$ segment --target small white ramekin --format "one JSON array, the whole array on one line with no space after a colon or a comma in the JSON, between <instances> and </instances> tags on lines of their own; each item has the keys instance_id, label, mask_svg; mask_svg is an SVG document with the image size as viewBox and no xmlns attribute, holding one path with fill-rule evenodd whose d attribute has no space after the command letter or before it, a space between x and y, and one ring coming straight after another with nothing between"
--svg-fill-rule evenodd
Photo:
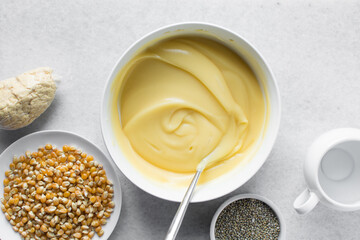
<instances>
[{"instance_id":1,"label":"small white ramekin","mask_svg":"<svg viewBox=\"0 0 360 240\"><path fill-rule=\"evenodd\" d=\"M261 201L268 205L274 212L277 217L279 221L280 227L280 234L278 239L281 240L285 240L286 228L285 222L283 216L282 216L280 211L276 205L273 202L266 198L259 195L253 194L242 194L232 197L224 202L217 210L213 217L210 227L210 239L212 240L216 240L215 235L215 225L218 218L221 212L230 204L238 200L251 198L249 199L256 199Z\"/></svg>"},{"instance_id":2,"label":"small white ramekin","mask_svg":"<svg viewBox=\"0 0 360 240\"><path fill-rule=\"evenodd\" d=\"M132 165L131 160L127 159L117 141L111 122L111 101L113 96L111 90L112 83L121 69L134 55L137 51L150 42L166 36L178 36L192 34L204 34L207 36L211 35L236 52L247 62L254 72L259 80L264 84L268 94L267 108L270 112L262 143L255 155L245 166L240 166L225 174L207 183L198 186L193 197L192 202L201 202L217 198L225 195L240 187L252 177L260 168L267 158L273 146L278 132L280 121L280 97L278 87L271 71L264 59L256 49L243 38L231 31L215 25L206 23L180 23L161 28L150 33L133 44L120 58L113 69L108 79L104 90L101 109L101 125L103 137L107 148L114 161L126 177L141 189L157 197L172 201L181 202L187 187L179 188L166 186L168 184L155 183L145 176Z\"/></svg>"}]
</instances>

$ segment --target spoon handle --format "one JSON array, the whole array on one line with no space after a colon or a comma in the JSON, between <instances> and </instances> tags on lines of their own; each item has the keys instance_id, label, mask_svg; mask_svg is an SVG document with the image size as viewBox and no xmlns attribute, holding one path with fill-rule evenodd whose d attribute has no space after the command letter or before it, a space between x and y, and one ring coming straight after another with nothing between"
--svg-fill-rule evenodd
<instances>
[{"instance_id":1,"label":"spoon handle","mask_svg":"<svg viewBox=\"0 0 360 240\"><path fill-rule=\"evenodd\" d=\"M193 194L193 192L197 183L201 173L202 173L202 170L198 170L195 175L178 209L174 217L167 234L165 238L165 240L174 240L177 234L180 227L186 211Z\"/></svg>"}]
</instances>

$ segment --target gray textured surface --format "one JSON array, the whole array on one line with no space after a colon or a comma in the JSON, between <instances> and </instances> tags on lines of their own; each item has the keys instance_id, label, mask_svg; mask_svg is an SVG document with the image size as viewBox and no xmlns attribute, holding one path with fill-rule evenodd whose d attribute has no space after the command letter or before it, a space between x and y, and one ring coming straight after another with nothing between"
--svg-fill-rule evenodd
<instances>
[{"instance_id":1,"label":"gray textured surface","mask_svg":"<svg viewBox=\"0 0 360 240\"><path fill-rule=\"evenodd\" d=\"M272 153L264 166L249 182L234 192L222 198L208 202L191 205L180 230L178 239L209 239L208 231L212 216L220 204L226 199L238 193L251 192L268 197L278 205L283 213L287 224L287 239L360 239L360 212L347 213L337 212L320 205L307 216L298 216L292 208L292 202L305 187L302 171L302 162L307 148L315 137L327 130L339 127L360 127L360 3L356 1L252 1L219 1L215 0L193 1L142 1L138 0L124 1L61 1L57 0L25 1L0 0L0 80L39 66L52 66L63 79L59 85L55 101L42 117L26 128L16 131L0 131L0 152L17 139L31 132L48 129L61 129L75 132L87 138L105 150L101 134L99 117L101 96L105 81L117 59L130 44L148 32L164 25L184 21L206 21L229 28L243 36L256 46L267 60L278 81L282 98L282 121L278 138ZM121 175L124 198L122 213L117 227L110 239L162 239L177 208L177 204L158 199L143 192Z\"/></svg>"}]
</instances>

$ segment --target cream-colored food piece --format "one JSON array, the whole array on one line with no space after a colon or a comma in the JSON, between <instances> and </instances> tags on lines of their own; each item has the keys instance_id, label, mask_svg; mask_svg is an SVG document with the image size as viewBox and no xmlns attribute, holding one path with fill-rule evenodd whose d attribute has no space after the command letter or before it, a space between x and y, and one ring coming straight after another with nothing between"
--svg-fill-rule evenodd
<instances>
[{"instance_id":1,"label":"cream-colored food piece","mask_svg":"<svg viewBox=\"0 0 360 240\"><path fill-rule=\"evenodd\" d=\"M0 81L0 128L12 130L18 129L26 126L30 124L44 112L50 105L55 97L56 87L52 74L53 70L47 67L42 67L24 73L16 77Z\"/></svg>"},{"instance_id":2,"label":"cream-colored food piece","mask_svg":"<svg viewBox=\"0 0 360 240\"><path fill-rule=\"evenodd\" d=\"M138 52L123 68L118 75L112 89L114 94L112 109L113 113L112 123L119 140L119 144L125 154L129 159L140 171L154 179L164 182L172 183L181 182L187 176L191 176L197 169L206 167L199 182L205 182L215 178L233 169L240 164L244 164L249 161L258 148L266 125L266 97L259 82L251 69L241 57L221 43L209 38L194 36L188 36L166 39L155 43Z\"/></svg>"}]
</instances>

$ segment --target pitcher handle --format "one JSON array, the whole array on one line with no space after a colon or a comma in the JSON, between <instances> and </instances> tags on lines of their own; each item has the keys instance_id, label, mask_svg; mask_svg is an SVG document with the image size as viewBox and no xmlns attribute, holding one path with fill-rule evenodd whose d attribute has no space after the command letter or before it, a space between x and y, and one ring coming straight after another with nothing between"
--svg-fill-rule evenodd
<instances>
[{"instance_id":1,"label":"pitcher handle","mask_svg":"<svg viewBox=\"0 0 360 240\"><path fill-rule=\"evenodd\" d=\"M317 195L313 192L308 189L305 189L295 200L293 206L297 213L301 214L305 214L309 212L316 206L319 201L319 199Z\"/></svg>"}]
</instances>

